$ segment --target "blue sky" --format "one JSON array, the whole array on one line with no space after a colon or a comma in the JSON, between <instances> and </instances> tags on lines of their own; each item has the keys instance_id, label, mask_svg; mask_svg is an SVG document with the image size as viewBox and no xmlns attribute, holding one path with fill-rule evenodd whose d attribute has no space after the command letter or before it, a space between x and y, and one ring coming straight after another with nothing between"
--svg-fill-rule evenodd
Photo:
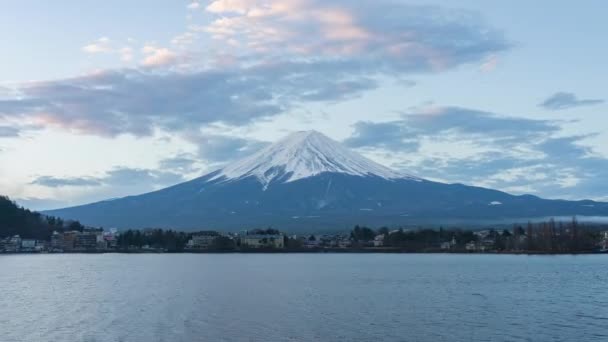
<instances>
[{"instance_id":1,"label":"blue sky","mask_svg":"<svg viewBox=\"0 0 608 342\"><path fill-rule=\"evenodd\" d=\"M190 179L253 151L293 131L314 128L388 166L429 179L490 187L518 194L528 193L551 198L608 200L608 127L605 80L608 75L608 47L604 42L608 27L603 15L608 9L604 1L515 1L499 3L484 1L406 1L284 0L148 1L144 2L94 1L22 1L5 1L0 12L0 40L4 45L0 66L0 192L33 209L53 208L149 191Z\"/></svg>"}]
</instances>

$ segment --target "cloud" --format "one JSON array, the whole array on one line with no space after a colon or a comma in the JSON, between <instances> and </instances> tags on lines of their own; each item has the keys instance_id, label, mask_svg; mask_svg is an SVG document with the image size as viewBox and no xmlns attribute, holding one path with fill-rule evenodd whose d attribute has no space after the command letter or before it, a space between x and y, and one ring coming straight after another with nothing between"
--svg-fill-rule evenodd
<instances>
[{"instance_id":1,"label":"cloud","mask_svg":"<svg viewBox=\"0 0 608 342\"><path fill-rule=\"evenodd\" d=\"M585 198L598 199L605 198L608 188L604 181L608 176L608 159L599 157L592 154L591 148L584 145L585 136L549 138L538 144L530 144L530 147L542 153L536 158L530 159L491 155L481 162L472 163L467 171L463 172L462 177L472 177L477 184L507 190L522 187L533 190L533 192L554 198L581 199L580 194L585 194ZM459 162L453 164L455 168L462 167L463 163Z\"/></svg>"},{"instance_id":2,"label":"cloud","mask_svg":"<svg viewBox=\"0 0 608 342\"><path fill-rule=\"evenodd\" d=\"M197 171L201 176L206 169L207 172L231 161L248 156L269 144L268 142L225 135L215 134L201 133L197 131L191 131L183 136L189 142L195 145L197 149L195 153L184 153L168 158L164 159L159 162L159 169L183 174L191 174Z\"/></svg>"},{"instance_id":3,"label":"cloud","mask_svg":"<svg viewBox=\"0 0 608 342\"><path fill-rule=\"evenodd\" d=\"M34 198L23 198L18 201L30 208L39 209L51 209L64 207L131 195L145 193L153 191L182 182L186 180L180 170L175 169L171 170L163 168L153 169L132 168L123 166L114 168L99 176L93 177L88 176L76 177L40 176L33 179L30 184L39 187L36 191L46 194L42 197L38 196ZM64 199L57 202L57 198Z\"/></svg>"},{"instance_id":4,"label":"cloud","mask_svg":"<svg viewBox=\"0 0 608 342\"><path fill-rule=\"evenodd\" d=\"M199 8L200 8L200 3L195 1L192 2L186 7L190 10L195 10Z\"/></svg>"},{"instance_id":5,"label":"cloud","mask_svg":"<svg viewBox=\"0 0 608 342\"><path fill-rule=\"evenodd\" d=\"M19 124L14 122L8 121L8 125L0 125L0 138L15 138L22 137L25 132L37 131L43 128L39 125L29 124Z\"/></svg>"},{"instance_id":6,"label":"cloud","mask_svg":"<svg viewBox=\"0 0 608 342\"><path fill-rule=\"evenodd\" d=\"M119 167L107 172L106 176L100 179L107 185L116 186L152 185L150 186L159 185L164 186L178 183L184 181L183 175L169 171L144 169L123 167Z\"/></svg>"},{"instance_id":7,"label":"cloud","mask_svg":"<svg viewBox=\"0 0 608 342\"><path fill-rule=\"evenodd\" d=\"M51 176L41 176L33 180L30 184L43 186L48 187L81 187L98 186L102 184L100 180L92 178L86 177L68 177L64 178Z\"/></svg>"},{"instance_id":8,"label":"cloud","mask_svg":"<svg viewBox=\"0 0 608 342\"><path fill-rule=\"evenodd\" d=\"M7 97L5 98L11 97L13 93L12 89L6 87L0 86L0 99Z\"/></svg>"},{"instance_id":9,"label":"cloud","mask_svg":"<svg viewBox=\"0 0 608 342\"><path fill-rule=\"evenodd\" d=\"M601 99L578 99L574 93L566 92L557 92L538 105L548 110L562 110L577 107L595 105L604 103L605 101Z\"/></svg>"},{"instance_id":10,"label":"cloud","mask_svg":"<svg viewBox=\"0 0 608 342\"><path fill-rule=\"evenodd\" d=\"M273 116L281 112L280 106L271 102L273 85L266 83L263 77L250 77L229 71L212 71L187 74L179 73L162 74L135 70L118 70L56 81L29 83L18 89L22 97L18 99L0 100L0 118L25 118L33 120L44 126L53 126L79 133L107 136L114 136L127 133L137 136L150 136L156 127L173 132L215 122L231 124L245 124L257 118Z\"/></svg>"},{"instance_id":11,"label":"cloud","mask_svg":"<svg viewBox=\"0 0 608 342\"><path fill-rule=\"evenodd\" d=\"M470 136L488 136L497 141L519 141L523 139L531 139L538 136L559 131L559 126L554 122L543 120L537 120L520 117L504 116L493 113L460 107L432 107L416 113L404 113L402 122L413 135L436 135L454 133Z\"/></svg>"},{"instance_id":12,"label":"cloud","mask_svg":"<svg viewBox=\"0 0 608 342\"><path fill-rule=\"evenodd\" d=\"M564 160L566 159L571 160L580 158L584 158L592 156L592 152L590 148L586 146L580 145L580 142L590 136L569 136L567 137L551 138L544 141L538 145L538 149L544 153L549 158L556 160L560 159Z\"/></svg>"},{"instance_id":13,"label":"cloud","mask_svg":"<svg viewBox=\"0 0 608 342\"><path fill-rule=\"evenodd\" d=\"M358 79L345 80L337 82L325 82L321 81L318 88L311 87L311 90L305 93L301 94L300 99L306 101L341 101L357 95L365 91L374 89L378 87L378 83L372 79L363 77Z\"/></svg>"},{"instance_id":14,"label":"cloud","mask_svg":"<svg viewBox=\"0 0 608 342\"><path fill-rule=\"evenodd\" d=\"M132 46L135 41L130 38L126 40L126 43L122 43L113 41L106 37L102 37L89 44L86 45L81 49L85 52L89 54L103 54L114 55L120 57L120 60L127 63L131 62L134 58L135 52L133 46Z\"/></svg>"},{"instance_id":15,"label":"cloud","mask_svg":"<svg viewBox=\"0 0 608 342\"><path fill-rule=\"evenodd\" d=\"M12 126L0 126L0 138L5 138L18 137L20 134L20 129L17 128Z\"/></svg>"},{"instance_id":16,"label":"cloud","mask_svg":"<svg viewBox=\"0 0 608 342\"><path fill-rule=\"evenodd\" d=\"M245 1L239 0L215 0L206 7L206 11L217 17L202 29L217 40L237 42L235 49L244 49L282 58L289 57L344 58L363 61L379 69L397 71L438 71L469 63L477 63L496 53L506 50L510 45L500 32L487 26L476 14L465 11L444 9L437 7L402 4L391 1L375 1L370 3L343 1L295 0Z\"/></svg>"},{"instance_id":17,"label":"cloud","mask_svg":"<svg viewBox=\"0 0 608 342\"><path fill-rule=\"evenodd\" d=\"M304 104L313 102L328 103L344 101L378 88L386 78L405 79L411 75L423 72L437 72L467 64L478 64L508 49L510 45L501 32L487 25L474 13L435 7L400 4L382 0L367 5L347 1L287 0L254 1L219 0L210 2L206 8L208 21L201 25L194 25L185 33L173 39L178 46L188 46L201 33L213 39L213 54L197 54L192 51L177 51L149 44L141 49L143 69L117 69L71 78L17 85L14 96L0 99L0 116L32 120L44 126L53 126L77 133L110 136L125 134L146 136L159 129L175 133L216 123L239 126L280 115ZM135 59L134 51L129 44L110 49L126 61ZM92 43L103 48L88 49L100 51L112 42L105 37Z\"/></svg>"},{"instance_id":18,"label":"cloud","mask_svg":"<svg viewBox=\"0 0 608 342\"><path fill-rule=\"evenodd\" d=\"M180 154L180 155L164 159L159 162L160 169L165 170L169 170L174 172L178 172L182 174L191 172L198 169L196 165L198 161L193 155L187 154Z\"/></svg>"},{"instance_id":19,"label":"cloud","mask_svg":"<svg viewBox=\"0 0 608 342\"><path fill-rule=\"evenodd\" d=\"M358 95L365 90L375 87L375 82L364 78L354 80L349 67L340 63L291 62L261 64L242 69L217 69L186 73L178 72L159 72L128 69L101 72L69 79L25 84L18 88L19 98L0 100L0 118L28 118L44 126L54 126L78 133L111 136L128 133L137 136L148 136L157 128L176 132L213 123L223 123L231 125L249 124L255 120L279 115L299 103L336 101Z\"/></svg>"},{"instance_id":20,"label":"cloud","mask_svg":"<svg viewBox=\"0 0 608 342\"><path fill-rule=\"evenodd\" d=\"M457 107L434 107L403 114L402 119L382 123L361 122L355 123L353 134L343 142L348 145L376 155L389 154L389 160L401 160L392 166L415 175L441 181L471 184L518 193L535 193L554 198L578 199L576 194L583 194L592 198L605 198L608 188L604 180L608 178L608 159L598 156L585 142L591 135L565 136L560 122L528 119Z\"/></svg>"},{"instance_id":21,"label":"cloud","mask_svg":"<svg viewBox=\"0 0 608 342\"><path fill-rule=\"evenodd\" d=\"M168 65L173 63L178 60L178 55L174 52L166 48L159 48L151 45L147 45L142 48L142 52L146 55L142 62L143 66L154 67L163 66Z\"/></svg>"},{"instance_id":22,"label":"cloud","mask_svg":"<svg viewBox=\"0 0 608 342\"><path fill-rule=\"evenodd\" d=\"M120 49L119 52L121 56L121 60L125 62L128 62L132 61L134 57L134 53L132 48L130 47L124 47Z\"/></svg>"},{"instance_id":23,"label":"cloud","mask_svg":"<svg viewBox=\"0 0 608 342\"><path fill-rule=\"evenodd\" d=\"M200 176L229 161L252 153L269 143L259 141L212 134L199 134L189 133L188 139L199 146L197 153L182 153L159 161L157 168L151 169L124 167L115 167L98 176L67 177L49 176L37 176L29 184L45 188L45 193L50 194L49 198L26 198L19 201L33 208L42 209L58 208L97 201L109 198L113 198L153 191L183 182L191 178ZM67 194L72 201L56 201L50 198L65 198Z\"/></svg>"},{"instance_id":24,"label":"cloud","mask_svg":"<svg viewBox=\"0 0 608 342\"><path fill-rule=\"evenodd\" d=\"M195 39L199 36L198 35L192 32L188 31L183 33L176 36L171 40L171 44L175 45L179 47L186 47L194 43Z\"/></svg>"},{"instance_id":25,"label":"cloud","mask_svg":"<svg viewBox=\"0 0 608 342\"><path fill-rule=\"evenodd\" d=\"M558 131L560 127L552 121L525 119L527 118L501 116L493 113L458 107L430 107L411 113L404 113L401 120L386 122L359 122L355 124L353 135L344 141L348 146L357 148L366 147L381 148L396 151L400 150L413 151L418 149L420 140L424 137L435 136L444 136L456 134L469 137L476 136L480 139L491 139L497 141L520 141L524 139L529 139Z\"/></svg>"},{"instance_id":26,"label":"cloud","mask_svg":"<svg viewBox=\"0 0 608 342\"><path fill-rule=\"evenodd\" d=\"M268 145L267 142L228 136L214 135L207 135L199 138L197 142L198 150L198 156L203 159L211 163L221 163L247 156Z\"/></svg>"},{"instance_id":27,"label":"cloud","mask_svg":"<svg viewBox=\"0 0 608 342\"><path fill-rule=\"evenodd\" d=\"M86 45L82 48L83 51L90 54L108 53L113 51L114 50L111 45L111 41L109 38L105 37L101 37L94 42Z\"/></svg>"},{"instance_id":28,"label":"cloud","mask_svg":"<svg viewBox=\"0 0 608 342\"><path fill-rule=\"evenodd\" d=\"M181 174L169 171L161 170L156 170L122 167L118 167L106 172L103 176L97 177L68 177L40 176L34 179L30 184L52 188L69 187L94 187L107 186L116 187L125 186L150 185L148 186L174 184L184 180Z\"/></svg>"},{"instance_id":29,"label":"cloud","mask_svg":"<svg viewBox=\"0 0 608 342\"><path fill-rule=\"evenodd\" d=\"M416 151L419 147L419 143L416 137L410 137L404 124L398 121L391 122L357 122L354 127L355 130L353 135L344 141L345 145L355 148L380 148L393 151Z\"/></svg>"}]
</instances>

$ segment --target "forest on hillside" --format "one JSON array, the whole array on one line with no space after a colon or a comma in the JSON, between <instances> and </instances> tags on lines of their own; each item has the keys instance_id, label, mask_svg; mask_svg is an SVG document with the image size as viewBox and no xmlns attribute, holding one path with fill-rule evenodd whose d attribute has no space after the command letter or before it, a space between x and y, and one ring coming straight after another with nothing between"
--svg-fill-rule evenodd
<instances>
[{"instance_id":1,"label":"forest on hillside","mask_svg":"<svg viewBox=\"0 0 608 342\"><path fill-rule=\"evenodd\" d=\"M49 239L53 231L74 230L81 230L85 228L79 222L75 221L66 222L62 219L44 215L21 207L5 196L0 196L0 237L6 237L15 235L19 235L23 238L46 240Z\"/></svg>"}]
</instances>

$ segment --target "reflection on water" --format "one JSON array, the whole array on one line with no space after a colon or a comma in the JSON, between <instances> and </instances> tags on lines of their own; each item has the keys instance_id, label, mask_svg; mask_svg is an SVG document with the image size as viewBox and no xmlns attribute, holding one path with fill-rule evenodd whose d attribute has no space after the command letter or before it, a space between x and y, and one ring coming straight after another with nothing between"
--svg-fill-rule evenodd
<instances>
[{"instance_id":1,"label":"reflection on water","mask_svg":"<svg viewBox=\"0 0 608 342\"><path fill-rule=\"evenodd\" d=\"M129 255L109 254L105 255L28 255L0 256L0 323L1 341L309 341L592 341L608 340L608 280L607 255L551 256L332 254Z\"/></svg>"}]
</instances>

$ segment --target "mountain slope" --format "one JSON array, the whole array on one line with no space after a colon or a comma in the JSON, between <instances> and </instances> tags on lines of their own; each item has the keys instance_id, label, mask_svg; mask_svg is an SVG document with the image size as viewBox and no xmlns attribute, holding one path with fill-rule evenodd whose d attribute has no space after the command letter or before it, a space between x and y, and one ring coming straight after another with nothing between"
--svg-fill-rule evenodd
<instances>
[{"instance_id":1,"label":"mountain slope","mask_svg":"<svg viewBox=\"0 0 608 342\"><path fill-rule=\"evenodd\" d=\"M412 223L437 223L453 220L491 220L549 216L592 215L608 215L608 204L589 201L570 201L546 200L533 196L515 196L499 191L462 185L432 182L393 171L359 155L315 131L295 133L249 157L199 178L152 193L46 212L61 217L79 219L85 224L124 228L129 227L170 227L184 229L199 229L236 230L254 227L271 226L286 230L333 230L350 228L353 224L384 225L396 225Z\"/></svg>"}]
</instances>

